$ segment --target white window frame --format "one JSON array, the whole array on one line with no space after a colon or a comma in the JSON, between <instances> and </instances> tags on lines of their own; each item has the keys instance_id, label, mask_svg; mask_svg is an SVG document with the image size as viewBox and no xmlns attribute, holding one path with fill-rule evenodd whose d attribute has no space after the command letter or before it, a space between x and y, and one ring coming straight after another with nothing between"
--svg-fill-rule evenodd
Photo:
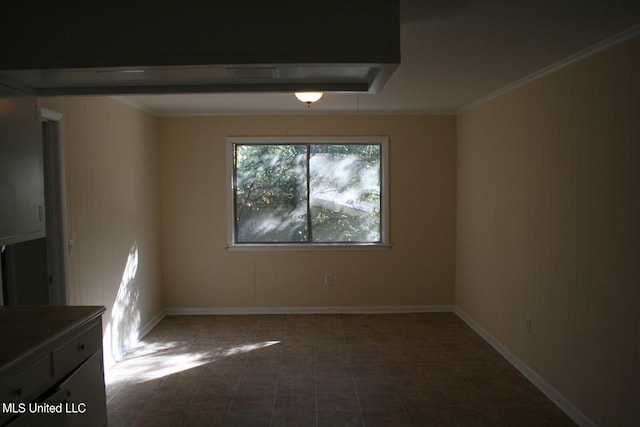
<instances>
[{"instance_id":1,"label":"white window frame","mask_svg":"<svg viewBox=\"0 0 640 427\"><path fill-rule=\"evenodd\" d=\"M226 137L227 189L227 249L234 251L300 251L333 250L386 250L390 249L389 232L389 200L388 145L389 141L388 137L378 136L340 137L335 136L325 137L293 137L289 136L279 137L268 136L270 137ZM315 242L295 243L236 243L235 228L235 219L234 158L234 145L250 144L254 145L261 144L269 145L286 144L324 144L329 145L352 144L375 144L381 146L381 163L380 167L381 177L381 241L368 243L319 243Z\"/></svg>"}]
</instances>

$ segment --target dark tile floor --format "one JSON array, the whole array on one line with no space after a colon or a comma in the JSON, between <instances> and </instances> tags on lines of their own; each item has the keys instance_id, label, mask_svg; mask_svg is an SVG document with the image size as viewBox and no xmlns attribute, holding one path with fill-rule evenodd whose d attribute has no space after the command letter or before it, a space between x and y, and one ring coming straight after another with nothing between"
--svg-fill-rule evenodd
<instances>
[{"instance_id":1,"label":"dark tile floor","mask_svg":"<svg viewBox=\"0 0 640 427\"><path fill-rule=\"evenodd\" d=\"M109 426L293 426L297 427L312 426L567 426L575 424L456 315L451 313L422 313L418 314L371 314L200 316L167 316L125 358L106 373Z\"/></svg>"}]
</instances>

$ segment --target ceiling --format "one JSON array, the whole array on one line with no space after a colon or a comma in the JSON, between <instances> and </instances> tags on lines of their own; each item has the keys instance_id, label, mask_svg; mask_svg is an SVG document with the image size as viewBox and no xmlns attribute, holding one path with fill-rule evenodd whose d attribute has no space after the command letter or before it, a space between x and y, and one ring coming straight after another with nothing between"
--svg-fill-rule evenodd
<instances>
[{"instance_id":1,"label":"ceiling","mask_svg":"<svg viewBox=\"0 0 640 427\"><path fill-rule=\"evenodd\" d=\"M624 0L401 0L401 62L379 93L326 93L322 99L308 108L289 93L238 93L147 95L118 96L117 99L161 116L224 114L296 114L357 113L442 114L453 113L504 88L568 60L583 52L623 36L640 34L640 2Z\"/></svg>"}]
</instances>

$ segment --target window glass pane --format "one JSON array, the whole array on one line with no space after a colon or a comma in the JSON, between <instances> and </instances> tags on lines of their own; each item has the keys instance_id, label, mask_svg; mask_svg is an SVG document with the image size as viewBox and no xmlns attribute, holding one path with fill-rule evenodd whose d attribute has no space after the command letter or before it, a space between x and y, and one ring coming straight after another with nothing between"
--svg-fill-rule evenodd
<instances>
[{"instance_id":1,"label":"window glass pane","mask_svg":"<svg viewBox=\"0 0 640 427\"><path fill-rule=\"evenodd\" d=\"M306 210L307 212L307 196L306 145L235 145L235 199L236 241L240 243L275 243L306 242L308 238Z\"/></svg>"},{"instance_id":2,"label":"window glass pane","mask_svg":"<svg viewBox=\"0 0 640 427\"><path fill-rule=\"evenodd\" d=\"M381 184L380 163L381 149L380 145L312 145L310 159L310 194L312 242L381 242Z\"/></svg>"}]
</instances>

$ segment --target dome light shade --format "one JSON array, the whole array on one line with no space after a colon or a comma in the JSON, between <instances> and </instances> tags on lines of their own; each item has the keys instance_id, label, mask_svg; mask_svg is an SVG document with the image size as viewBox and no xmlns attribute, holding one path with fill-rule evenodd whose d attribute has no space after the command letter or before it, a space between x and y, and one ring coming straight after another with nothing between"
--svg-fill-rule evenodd
<instances>
[{"instance_id":1,"label":"dome light shade","mask_svg":"<svg viewBox=\"0 0 640 427\"><path fill-rule=\"evenodd\" d=\"M310 107L311 103L318 101L323 95L323 92L296 92L295 95L298 100L307 104L307 107Z\"/></svg>"}]
</instances>

